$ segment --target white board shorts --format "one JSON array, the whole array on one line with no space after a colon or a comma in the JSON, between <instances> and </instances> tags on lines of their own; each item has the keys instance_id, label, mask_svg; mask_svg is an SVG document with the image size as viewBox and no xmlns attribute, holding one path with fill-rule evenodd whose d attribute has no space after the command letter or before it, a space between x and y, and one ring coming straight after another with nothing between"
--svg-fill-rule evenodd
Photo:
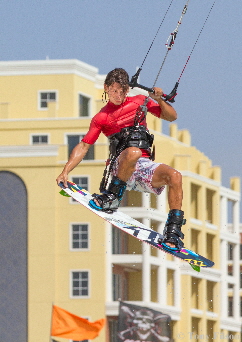
<instances>
[{"instance_id":1,"label":"white board shorts","mask_svg":"<svg viewBox=\"0 0 242 342\"><path fill-rule=\"evenodd\" d=\"M140 158L139 158L136 164L136 169L128 180L127 182L127 186L126 190L133 190L143 192L153 193L157 195L160 195L163 190L164 190L165 186L163 186L159 188L154 188L151 184L153 175L155 170L161 163L156 163L147 158L142 157ZM112 174L117 177L118 169L118 160L117 158L113 167Z\"/></svg>"}]
</instances>

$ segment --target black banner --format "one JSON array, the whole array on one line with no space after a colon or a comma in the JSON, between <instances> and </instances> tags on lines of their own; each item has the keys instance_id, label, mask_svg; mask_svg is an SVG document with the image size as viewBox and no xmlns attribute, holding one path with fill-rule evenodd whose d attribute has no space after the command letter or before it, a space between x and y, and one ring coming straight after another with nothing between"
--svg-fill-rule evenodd
<instances>
[{"instance_id":1,"label":"black banner","mask_svg":"<svg viewBox=\"0 0 242 342\"><path fill-rule=\"evenodd\" d=\"M171 342L171 331L170 324L171 320L170 316L154 310L148 308L120 302L118 324L118 342Z\"/></svg>"}]
</instances>

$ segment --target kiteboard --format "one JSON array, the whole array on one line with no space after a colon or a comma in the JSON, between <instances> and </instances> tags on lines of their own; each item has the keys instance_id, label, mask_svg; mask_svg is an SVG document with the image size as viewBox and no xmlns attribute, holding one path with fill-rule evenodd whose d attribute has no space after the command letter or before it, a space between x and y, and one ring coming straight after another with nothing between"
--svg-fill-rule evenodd
<instances>
[{"instance_id":1,"label":"kiteboard","mask_svg":"<svg viewBox=\"0 0 242 342\"><path fill-rule=\"evenodd\" d=\"M84 206L116 227L129 234L141 241L147 243L152 246L177 258L181 259L186 262L196 271L200 272L200 268L208 268L213 266L214 262L184 247L180 251L173 249L166 249L162 243L163 236L159 233L148 227L138 221L123 213L119 210L111 214L100 211L94 209L89 206L89 202L93 197L88 191L74 183L70 181L67 181L68 187L65 187L63 183L58 184L62 189L59 193L64 196L71 197Z\"/></svg>"}]
</instances>

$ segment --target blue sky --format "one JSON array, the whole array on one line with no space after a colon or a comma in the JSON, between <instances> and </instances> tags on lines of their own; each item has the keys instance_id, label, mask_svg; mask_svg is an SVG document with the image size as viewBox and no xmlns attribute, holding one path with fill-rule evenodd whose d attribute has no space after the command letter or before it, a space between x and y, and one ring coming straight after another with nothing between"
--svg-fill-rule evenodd
<instances>
[{"instance_id":1,"label":"blue sky","mask_svg":"<svg viewBox=\"0 0 242 342\"><path fill-rule=\"evenodd\" d=\"M0 4L1 29L0 48L2 61L15 60L58 59L77 59L97 67L102 75L116 67L124 67L132 77L137 67L141 64L166 11L171 0L53 0L49 1L43 0L26 0L13 2L2 0ZM179 129L188 129L192 136L192 144L210 158L214 164L222 167L223 186L229 186L229 178L233 176L242 176L242 159L241 155L242 137L241 109L242 51L241 37L242 27L241 17L242 9L242 0L225 1L217 0L180 82L174 106L179 116L177 122ZM214 0L190 0L187 12L184 16L173 48L170 52L157 83L167 94L171 91L180 74L201 29ZM169 35L176 27L186 0L174 0L141 73L140 83L152 87L166 52L165 44ZM168 134L168 125L164 125L164 132Z\"/></svg>"}]
</instances>

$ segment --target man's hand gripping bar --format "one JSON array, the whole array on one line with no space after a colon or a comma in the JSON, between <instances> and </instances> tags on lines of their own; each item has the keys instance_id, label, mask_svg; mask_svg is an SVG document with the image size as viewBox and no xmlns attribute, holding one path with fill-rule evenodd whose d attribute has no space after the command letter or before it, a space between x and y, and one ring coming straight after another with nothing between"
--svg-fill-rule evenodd
<instances>
[{"instance_id":1,"label":"man's hand gripping bar","mask_svg":"<svg viewBox=\"0 0 242 342\"><path fill-rule=\"evenodd\" d=\"M147 87L142 85L137 82L140 72L141 72L141 68L140 67L134 76L132 76L130 83L129 81L129 85L132 89L135 87L137 87L147 91L151 93L154 93L154 89ZM180 82L176 82L176 83L173 89L170 94L164 94L161 96L165 99L164 100L172 103L175 102L175 97L177 94L177 90L179 83Z\"/></svg>"}]
</instances>

